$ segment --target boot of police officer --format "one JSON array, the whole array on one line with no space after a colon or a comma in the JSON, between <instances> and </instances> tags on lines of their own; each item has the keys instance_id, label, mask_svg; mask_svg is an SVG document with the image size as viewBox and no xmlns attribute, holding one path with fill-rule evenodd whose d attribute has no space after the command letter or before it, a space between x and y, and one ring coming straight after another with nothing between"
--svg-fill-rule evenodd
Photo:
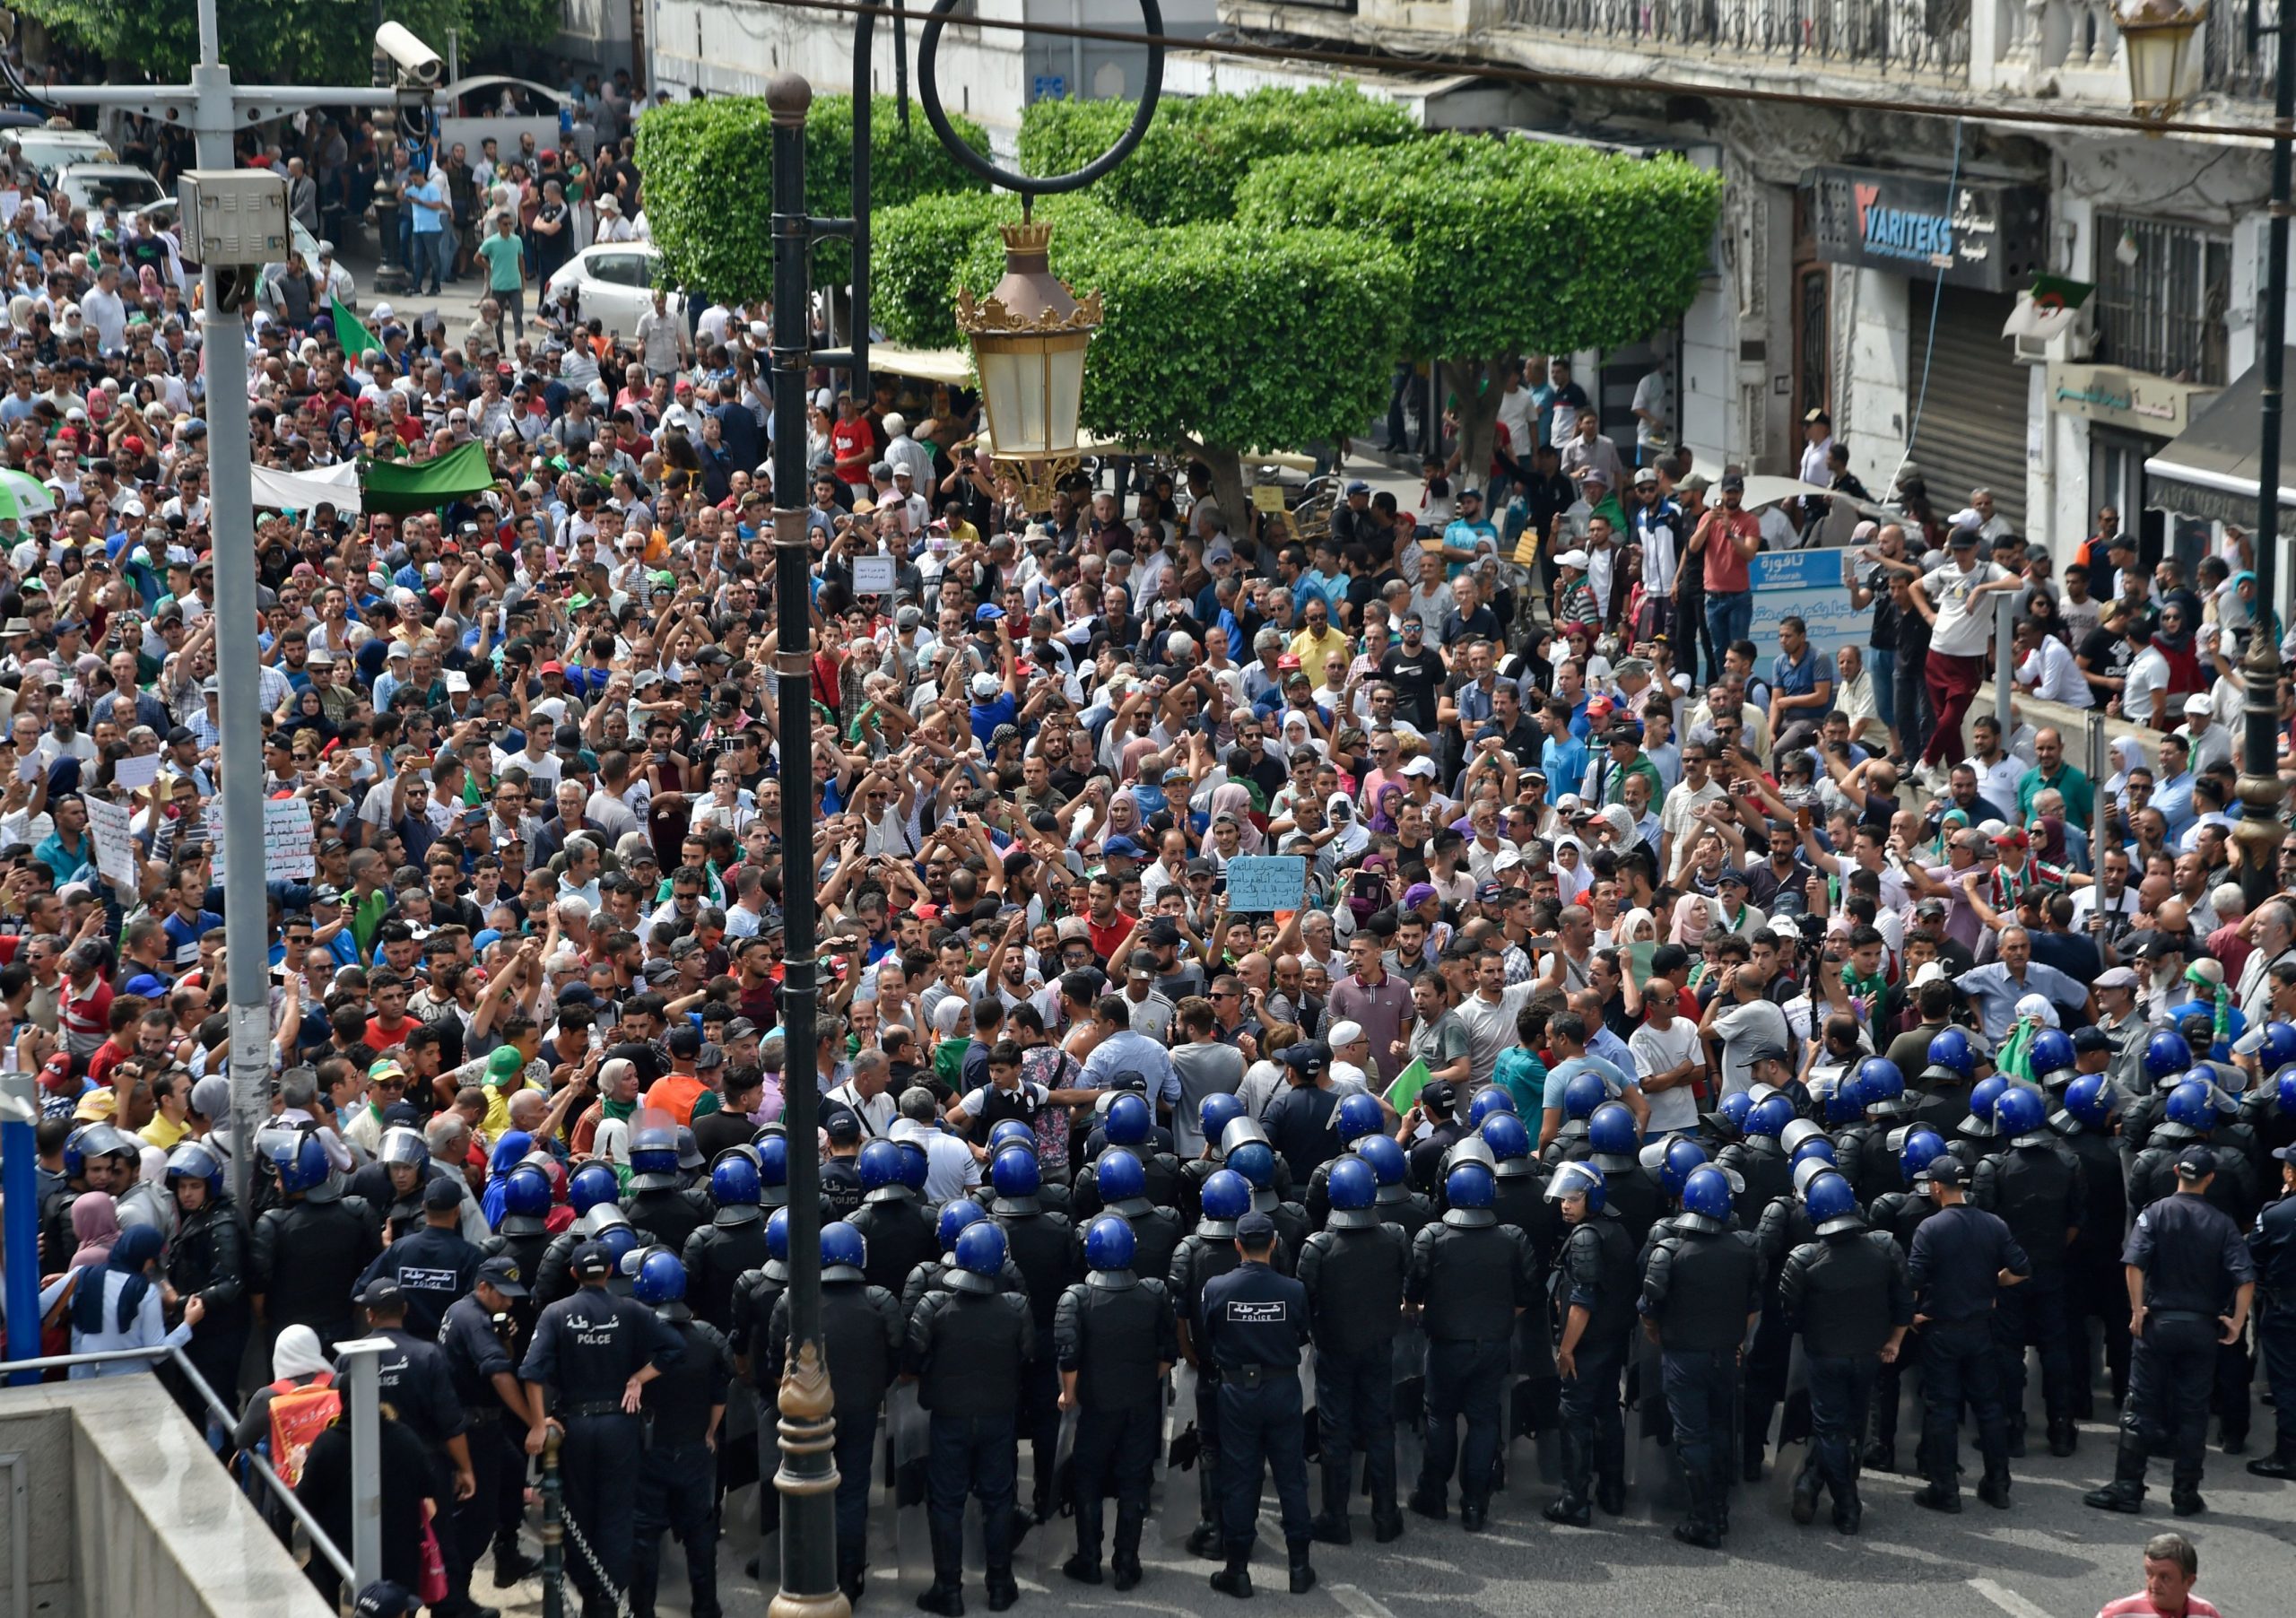
<instances>
[{"instance_id":1,"label":"boot of police officer","mask_svg":"<svg viewBox=\"0 0 2296 1618\"><path fill-rule=\"evenodd\" d=\"M457 1505L474 1500L479 1481L474 1470L471 1436L448 1357L436 1343L411 1326L406 1297L396 1277L379 1274L365 1280L356 1300L367 1318L369 1336L387 1339L394 1347L376 1359L377 1396L391 1405L400 1422L422 1441L431 1474L431 1499ZM466 1551L457 1530L458 1510L438 1513L430 1522L448 1585L447 1596L433 1608L440 1618L494 1618L494 1609L479 1607L468 1595L476 1544Z\"/></svg>"},{"instance_id":2,"label":"boot of police officer","mask_svg":"<svg viewBox=\"0 0 2296 1618\"><path fill-rule=\"evenodd\" d=\"M646 1387L681 1361L689 1348L685 1338L634 1296L615 1294L606 1286L615 1264L608 1245L590 1240L577 1249L569 1265L579 1290L544 1309L518 1374L526 1385L530 1408L544 1408L561 1425L561 1476L568 1523L581 1540L567 1561L583 1594L586 1618L611 1615L631 1579L634 1521L629 1498L643 1463L644 1436L639 1414ZM528 1454L540 1451L539 1437L528 1437Z\"/></svg>"},{"instance_id":3,"label":"boot of police officer","mask_svg":"<svg viewBox=\"0 0 2296 1618\"><path fill-rule=\"evenodd\" d=\"M1741 1347L1762 1310L1762 1264L1750 1235L1731 1229L1732 1187L1726 1171L1711 1165L1692 1170L1683 1184L1681 1214L1654 1237L1644 1264L1637 1308L1647 1334L1660 1349L1663 1386L1689 1501L1689 1517L1674 1529L1675 1538L1700 1548L1720 1549L1726 1527L1722 1504L1730 1481L1728 1436Z\"/></svg>"},{"instance_id":4,"label":"boot of police officer","mask_svg":"<svg viewBox=\"0 0 2296 1618\"><path fill-rule=\"evenodd\" d=\"M2248 1464L2248 1473L2282 1481L2296 1477L2296 1144L2277 1146L2271 1153L2282 1177L2281 1196L2260 1213L2250 1241L2265 1300L2257 1314L2257 1335L2273 1395L2277 1424L2276 1443L2273 1453ZM2296 1115L2296 1073L2279 1079L2290 1112Z\"/></svg>"},{"instance_id":5,"label":"boot of police officer","mask_svg":"<svg viewBox=\"0 0 2296 1618\"><path fill-rule=\"evenodd\" d=\"M1174 1254L1170 1288L1178 1318L1182 1353L1196 1372L1195 1416L1198 1444L1200 1518L1185 1543L1190 1553L1200 1556L1219 1556L1222 1541L1221 1526L1219 1366L1205 1350L1200 1322L1204 1290L1211 1281L1231 1271L1239 1261L1234 1240L1237 1221L1250 1210L1251 1190L1243 1177L1222 1169L1203 1179L1198 1193L1201 1218Z\"/></svg>"},{"instance_id":6,"label":"boot of police officer","mask_svg":"<svg viewBox=\"0 0 2296 1618\"><path fill-rule=\"evenodd\" d=\"M991 1165L991 1216L1004 1231L1012 1260L1022 1274L1037 1335L1033 1351L1022 1375L1021 1427L1031 1446L1033 1467L1031 1514L1037 1524L1048 1520L1057 1504L1055 1490L1060 1422L1058 1380L1053 1355L1052 1327L1059 1298L1075 1276L1076 1254L1073 1229L1065 1216L1046 1210L1039 1200L1042 1172L1033 1148L1015 1143L997 1153Z\"/></svg>"},{"instance_id":7,"label":"boot of police officer","mask_svg":"<svg viewBox=\"0 0 2296 1618\"><path fill-rule=\"evenodd\" d=\"M510 1345L520 1338L515 1313L530 1295L516 1260L500 1252L483 1261L471 1292L454 1302L442 1320L439 1341L464 1413L474 1492L455 1507L455 1537L472 1559L491 1544L494 1552L496 1588L515 1585L541 1565L520 1553L517 1542L523 1495L525 1440L540 1424L517 1379Z\"/></svg>"},{"instance_id":8,"label":"boot of police officer","mask_svg":"<svg viewBox=\"0 0 2296 1618\"><path fill-rule=\"evenodd\" d=\"M838 1579L849 1602L858 1602L864 1589L868 1501L880 1405L899 1371L904 1319L893 1294L865 1281L866 1242L850 1222L832 1222L822 1230L823 1350L831 1383L836 1422L834 1458L839 1474L836 1501ZM785 1294L774 1305L765 1372L777 1385L786 1367L789 1305Z\"/></svg>"},{"instance_id":9,"label":"boot of police officer","mask_svg":"<svg viewBox=\"0 0 2296 1618\"><path fill-rule=\"evenodd\" d=\"M724 1335L731 1331L735 1286L742 1275L767 1262L762 1185L756 1161L747 1148L733 1148L723 1153L710 1169L709 1186L714 1212L709 1223L698 1228L687 1238L681 1259L686 1274L686 1309Z\"/></svg>"},{"instance_id":10,"label":"boot of police officer","mask_svg":"<svg viewBox=\"0 0 2296 1618\"><path fill-rule=\"evenodd\" d=\"M2012 1085L1995 1102L1993 1124L2005 1148L1980 1162L1972 1187L1972 1202L1999 1215L2033 1264L2031 1280L2000 1294L1991 1321L2001 1361L2004 1402L2009 1420L2009 1454L2013 1459L2024 1453L2026 1352L2029 1345L2039 1349L2049 1453L2061 1457L2074 1453L2072 1346L2066 1331L2065 1274L2069 1247L2086 1214L2085 1176L2079 1162L2048 1128L2045 1095L2032 1086ZM2060 1042L2069 1058L2071 1042L2057 1031L2044 1030L2034 1048L2048 1057Z\"/></svg>"},{"instance_id":11,"label":"boot of police officer","mask_svg":"<svg viewBox=\"0 0 2296 1618\"><path fill-rule=\"evenodd\" d=\"M1590 1500L1613 1517L1624 1509L1624 1432L1619 1402L1627 1335L1634 1320L1639 1278L1635 1248L1622 1222L1606 1212L1605 1176L1590 1163L1572 1162L1556 1168L1546 1194L1559 1203L1570 1231L1561 1257L1558 1287L1568 1309L1556 1357L1561 1387L1562 1493L1542 1512L1550 1521L1582 1527L1591 1524Z\"/></svg>"},{"instance_id":12,"label":"boot of police officer","mask_svg":"<svg viewBox=\"0 0 2296 1618\"><path fill-rule=\"evenodd\" d=\"M1304 1450L1305 1430L1298 1371L1300 1353L1310 1338L1306 1293L1299 1282L1272 1267L1278 1246L1275 1221L1257 1209L1238 1219L1234 1241L1240 1263L1204 1287L1198 1317L1205 1358L1219 1367L1222 1570L1211 1577L1212 1588L1232 1597L1248 1598L1253 1593L1248 1567L1257 1531L1263 1469L1274 1478L1288 1552L1291 1591L1302 1595L1318 1579L1309 1559L1311 1519Z\"/></svg>"},{"instance_id":13,"label":"boot of police officer","mask_svg":"<svg viewBox=\"0 0 2296 1618\"><path fill-rule=\"evenodd\" d=\"M1306 1291L1315 1348L1314 1367L1323 1506L1310 1525L1314 1539L1343 1545L1352 1541L1349 1514L1356 1454L1363 1455L1371 1497L1374 1535L1383 1544L1400 1536L1393 1409L1393 1343L1401 1323L1410 1245L1400 1228L1380 1221L1375 1204L1377 1178L1361 1158L1347 1154L1324 1166L1325 1228L1309 1238L1297 1263L1298 1278Z\"/></svg>"},{"instance_id":14,"label":"boot of police officer","mask_svg":"<svg viewBox=\"0 0 2296 1618\"><path fill-rule=\"evenodd\" d=\"M681 1260L665 1248L656 1247L639 1257L631 1295L669 1326L681 1342L681 1356L643 1390L643 1405L650 1431L635 1490L630 1602L633 1618L654 1618L663 1532L675 1533L686 1553L692 1618L719 1618L716 1570L718 1533L716 1491L716 1446L732 1380L732 1357L722 1335L709 1323L696 1318L685 1300L688 1281Z\"/></svg>"},{"instance_id":15,"label":"boot of police officer","mask_svg":"<svg viewBox=\"0 0 2296 1618\"><path fill-rule=\"evenodd\" d=\"M1413 1511L1439 1521L1447 1514L1448 1483L1457 1460L1460 1484L1462 1526L1477 1533L1484 1525L1503 1429L1501 1399L1517 1315L1535 1299L1529 1241L1518 1229L1499 1223L1493 1212L1495 1178L1487 1161L1457 1155L1476 1139L1460 1141L1444 1184L1447 1210L1438 1223L1423 1228L1413 1243L1404 1296L1418 1309L1426 1337L1426 1422L1422 1466L1408 1504ZM1463 1419L1466 1431L1462 1447L1457 1427Z\"/></svg>"},{"instance_id":16,"label":"boot of police officer","mask_svg":"<svg viewBox=\"0 0 2296 1618\"><path fill-rule=\"evenodd\" d=\"M1072 1492L1076 1520L1076 1551L1062 1567L1066 1578L1089 1585L1100 1584L1105 1500L1113 1492L1118 1503L1112 1569L1118 1590L1133 1589L1144 1576L1139 1553L1161 1424L1164 1378L1178 1358L1177 1320L1163 1282L1135 1273L1137 1242L1134 1228L1119 1214L1105 1213L1093 1219L1083 1234L1087 1279L1065 1289L1056 1311L1054 1339L1063 1409L1078 1412Z\"/></svg>"},{"instance_id":17,"label":"boot of police officer","mask_svg":"<svg viewBox=\"0 0 2296 1618\"><path fill-rule=\"evenodd\" d=\"M946 1292L928 1292L909 1326L904 1355L906 1368L918 1379L920 1402L930 1416L927 1513L935 1582L916 1599L919 1609L950 1618L962 1618L961 1567L964 1505L969 1495L979 1503L989 1609L1007 1610L1019 1596L1012 1571L1018 1423L1024 1370L1035 1353L1037 1336L1027 1296L997 1291L1007 1252L1006 1231L992 1218L969 1224L958 1236Z\"/></svg>"},{"instance_id":18,"label":"boot of police officer","mask_svg":"<svg viewBox=\"0 0 2296 1618\"><path fill-rule=\"evenodd\" d=\"M2203 1474L2209 1405L2220 1345L2240 1341L2253 1300L2257 1266L2239 1228L2209 1197L2210 1184L2218 1171L2217 1155L2205 1145L2187 1144L2174 1161L2177 1190L2139 1212L2124 1248L2134 1346L2129 1395L2121 1422L2121 1441L2113 1482L2083 1497L2092 1507L2134 1514L2141 1509L2146 1464L2151 1453L2166 1448L2172 1459L2172 1509L2178 1517L2196 1516L2206 1509L2198 1490Z\"/></svg>"},{"instance_id":19,"label":"boot of police officer","mask_svg":"<svg viewBox=\"0 0 2296 1618\"><path fill-rule=\"evenodd\" d=\"M1800 1194L1817 1237L1789 1253L1777 1282L1781 1308L1803 1333L1813 1431L1809 1456L1794 1486L1792 1513L1797 1523L1813 1522L1821 1490L1831 1491L1834 1527L1844 1535L1857 1534L1863 1516L1857 1484L1858 1446L1880 1365L1895 1361L1913 1317L1905 1256L1887 1232L1872 1230L1858 1214L1854 1189L1840 1173L1819 1171L1805 1179Z\"/></svg>"},{"instance_id":20,"label":"boot of police officer","mask_svg":"<svg viewBox=\"0 0 2296 1618\"><path fill-rule=\"evenodd\" d=\"M1914 1496L1916 1504L1942 1512L1959 1512L1958 1432L1964 1402L1975 1410L1984 1467L1979 1497L1996 1509L2007 1509L2010 1487L2005 1414L2002 1406L1998 1358L1989 1324L1999 1291L2031 1275L2031 1262L1999 1218L1967 1203L1964 1191L1967 1176L1959 1161L1944 1153L1930 1161L1924 1176L1936 1211L1916 1231L1908 1267L1920 1316L1926 1317L1923 1354L1923 1467L1932 1481Z\"/></svg>"}]
</instances>

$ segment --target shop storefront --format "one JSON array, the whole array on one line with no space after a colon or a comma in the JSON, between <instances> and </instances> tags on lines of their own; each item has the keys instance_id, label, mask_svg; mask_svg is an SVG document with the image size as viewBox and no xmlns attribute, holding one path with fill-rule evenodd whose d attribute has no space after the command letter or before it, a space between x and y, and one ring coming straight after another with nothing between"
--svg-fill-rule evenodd
<instances>
[{"instance_id":1,"label":"shop storefront","mask_svg":"<svg viewBox=\"0 0 2296 1618\"><path fill-rule=\"evenodd\" d=\"M2046 378L2048 410L2089 422L2088 479L2091 512L2109 506L2119 513L2124 527L2138 535L2140 560L2149 566L2165 554L2176 554L2189 571L2199 558L2177 541L2165 512L2156 509L2146 464L2189 428L2197 413L2221 391L2216 387L2171 380L2116 366L2059 361L2048 364Z\"/></svg>"}]
</instances>

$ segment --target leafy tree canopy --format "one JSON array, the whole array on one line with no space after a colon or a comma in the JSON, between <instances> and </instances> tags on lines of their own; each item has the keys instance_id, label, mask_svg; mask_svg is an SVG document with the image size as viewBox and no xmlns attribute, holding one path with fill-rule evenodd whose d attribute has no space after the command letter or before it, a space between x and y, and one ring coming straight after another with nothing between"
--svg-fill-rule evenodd
<instances>
[{"instance_id":1,"label":"leafy tree canopy","mask_svg":"<svg viewBox=\"0 0 2296 1618\"><path fill-rule=\"evenodd\" d=\"M374 9L368 0L230 0L219 11L222 53L239 82L365 84L370 77ZM162 82L183 83L199 54L196 0L21 0L20 10L64 36L93 49L123 73L144 72ZM391 0L387 12L444 55L448 29L460 30L460 48L465 61L488 47L547 43L556 36L560 7L551 0Z\"/></svg>"}]
</instances>

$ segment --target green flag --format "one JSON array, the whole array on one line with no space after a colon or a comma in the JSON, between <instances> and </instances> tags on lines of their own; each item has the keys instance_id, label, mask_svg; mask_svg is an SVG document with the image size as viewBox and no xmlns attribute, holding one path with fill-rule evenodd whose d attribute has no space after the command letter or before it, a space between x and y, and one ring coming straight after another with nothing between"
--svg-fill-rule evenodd
<instances>
[{"instance_id":1,"label":"green flag","mask_svg":"<svg viewBox=\"0 0 2296 1618\"><path fill-rule=\"evenodd\" d=\"M1406 1111L1413 1105L1431 1077L1430 1072L1423 1059L1415 1058L1395 1080L1386 1093L1386 1099L1399 1115Z\"/></svg>"},{"instance_id":2,"label":"green flag","mask_svg":"<svg viewBox=\"0 0 2296 1618\"><path fill-rule=\"evenodd\" d=\"M401 514L434 510L459 498L491 488L494 481L483 442L472 441L426 462L362 461L360 468L363 509Z\"/></svg>"},{"instance_id":3,"label":"green flag","mask_svg":"<svg viewBox=\"0 0 2296 1618\"><path fill-rule=\"evenodd\" d=\"M379 342L365 325L336 298L330 294L330 307L337 342L353 362L368 350L380 350Z\"/></svg>"}]
</instances>

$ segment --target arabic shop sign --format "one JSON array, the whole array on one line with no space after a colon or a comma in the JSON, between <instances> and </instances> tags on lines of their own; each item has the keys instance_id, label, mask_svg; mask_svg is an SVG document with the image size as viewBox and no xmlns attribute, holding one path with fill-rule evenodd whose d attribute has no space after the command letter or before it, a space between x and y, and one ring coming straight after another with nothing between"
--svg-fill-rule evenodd
<instances>
[{"instance_id":1,"label":"arabic shop sign","mask_svg":"<svg viewBox=\"0 0 2296 1618\"><path fill-rule=\"evenodd\" d=\"M2046 195L2039 188L1970 181L1959 183L1879 170L1828 167L1813 170L1805 181L1816 250L1827 261L1866 266L1996 292L2024 285L2043 265Z\"/></svg>"},{"instance_id":2,"label":"arabic shop sign","mask_svg":"<svg viewBox=\"0 0 2296 1618\"><path fill-rule=\"evenodd\" d=\"M2195 413L2219 391L2216 387L2174 381L2118 367L2053 361L2048 366L2048 397L2051 410L2161 438L2174 438L2184 432Z\"/></svg>"}]
</instances>

